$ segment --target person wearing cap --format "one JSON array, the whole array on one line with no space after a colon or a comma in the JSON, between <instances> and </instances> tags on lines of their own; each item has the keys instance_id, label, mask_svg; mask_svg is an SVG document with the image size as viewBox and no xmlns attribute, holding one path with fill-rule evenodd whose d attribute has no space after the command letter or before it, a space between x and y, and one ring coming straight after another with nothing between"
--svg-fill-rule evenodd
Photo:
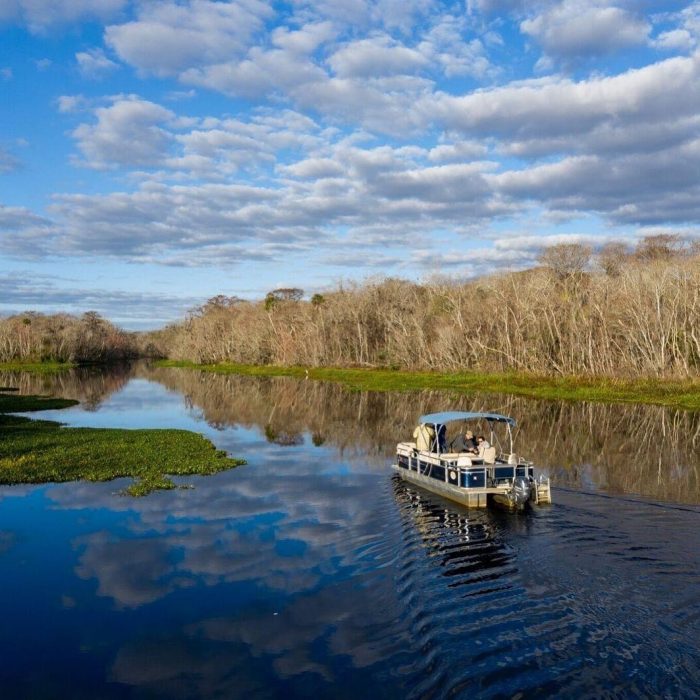
<instances>
[{"instance_id":1,"label":"person wearing cap","mask_svg":"<svg viewBox=\"0 0 700 700\"><path fill-rule=\"evenodd\" d=\"M466 452L474 454L478 453L477 443L471 430L467 430L463 435L461 434L456 438L453 444L453 449L458 452Z\"/></svg>"}]
</instances>

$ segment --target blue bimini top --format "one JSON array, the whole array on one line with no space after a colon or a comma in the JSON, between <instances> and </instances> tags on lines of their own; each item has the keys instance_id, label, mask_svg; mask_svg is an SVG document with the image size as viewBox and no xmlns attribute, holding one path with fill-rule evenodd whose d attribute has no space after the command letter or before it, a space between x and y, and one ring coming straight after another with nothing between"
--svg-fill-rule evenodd
<instances>
[{"instance_id":1,"label":"blue bimini top","mask_svg":"<svg viewBox=\"0 0 700 700\"><path fill-rule=\"evenodd\" d=\"M508 423L513 428L516 424L516 419L499 414L491 413L480 413L457 411L447 411L438 413L424 415L420 417L419 424L443 424L454 421L460 421L484 419L488 421Z\"/></svg>"}]
</instances>

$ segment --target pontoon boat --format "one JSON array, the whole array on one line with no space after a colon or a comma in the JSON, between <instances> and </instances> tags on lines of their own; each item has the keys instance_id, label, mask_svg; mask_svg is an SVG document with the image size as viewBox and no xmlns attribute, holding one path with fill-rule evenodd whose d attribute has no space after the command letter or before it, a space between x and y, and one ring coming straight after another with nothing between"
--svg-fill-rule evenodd
<instances>
[{"instance_id":1,"label":"pontoon boat","mask_svg":"<svg viewBox=\"0 0 700 700\"><path fill-rule=\"evenodd\" d=\"M498 414L450 411L421 416L417 430L418 442L400 442L397 446L397 462L393 467L402 478L466 506L485 507L491 502L511 510L520 510L531 504L552 503L549 478L535 479L533 463L518 456L514 450L512 429L517 425L515 419ZM475 454L467 452L454 452L446 438L448 424L473 421L487 422L490 445ZM509 452L501 450L498 427L505 427Z\"/></svg>"}]
</instances>

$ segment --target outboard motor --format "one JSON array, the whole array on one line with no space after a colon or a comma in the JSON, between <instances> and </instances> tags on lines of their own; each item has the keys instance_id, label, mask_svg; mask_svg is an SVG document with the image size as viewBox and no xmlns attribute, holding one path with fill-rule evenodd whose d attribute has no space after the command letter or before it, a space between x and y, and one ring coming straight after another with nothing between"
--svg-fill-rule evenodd
<instances>
[{"instance_id":1,"label":"outboard motor","mask_svg":"<svg viewBox=\"0 0 700 700\"><path fill-rule=\"evenodd\" d=\"M519 506L523 506L529 501L531 492L530 484L528 482L524 477L518 477L514 480L510 495L513 503Z\"/></svg>"}]
</instances>

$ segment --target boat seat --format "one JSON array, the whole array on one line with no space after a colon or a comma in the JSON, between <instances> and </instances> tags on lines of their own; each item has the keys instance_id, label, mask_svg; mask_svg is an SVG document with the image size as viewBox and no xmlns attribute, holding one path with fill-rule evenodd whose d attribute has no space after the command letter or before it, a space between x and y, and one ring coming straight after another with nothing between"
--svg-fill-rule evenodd
<instances>
[{"instance_id":1,"label":"boat seat","mask_svg":"<svg viewBox=\"0 0 700 700\"><path fill-rule=\"evenodd\" d=\"M489 447L484 450L482 455L481 455L485 464L494 464L496 461L496 447Z\"/></svg>"},{"instance_id":2,"label":"boat seat","mask_svg":"<svg viewBox=\"0 0 700 700\"><path fill-rule=\"evenodd\" d=\"M466 466L472 466L472 459L476 456L463 452L452 452L448 453L443 453L439 456L443 459L456 462L456 465L461 467Z\"/></svg>"},{"instance_id":3,"label":"boat seat","mask_svg":"<svg viewBox=\"0 0 700 700\"><path fill-rule=\"evenodd\" d=\"M416 445L415 442L401 442L397 444L397 454L409 457L414 454Z\"/></svg>"}]
</instances>

